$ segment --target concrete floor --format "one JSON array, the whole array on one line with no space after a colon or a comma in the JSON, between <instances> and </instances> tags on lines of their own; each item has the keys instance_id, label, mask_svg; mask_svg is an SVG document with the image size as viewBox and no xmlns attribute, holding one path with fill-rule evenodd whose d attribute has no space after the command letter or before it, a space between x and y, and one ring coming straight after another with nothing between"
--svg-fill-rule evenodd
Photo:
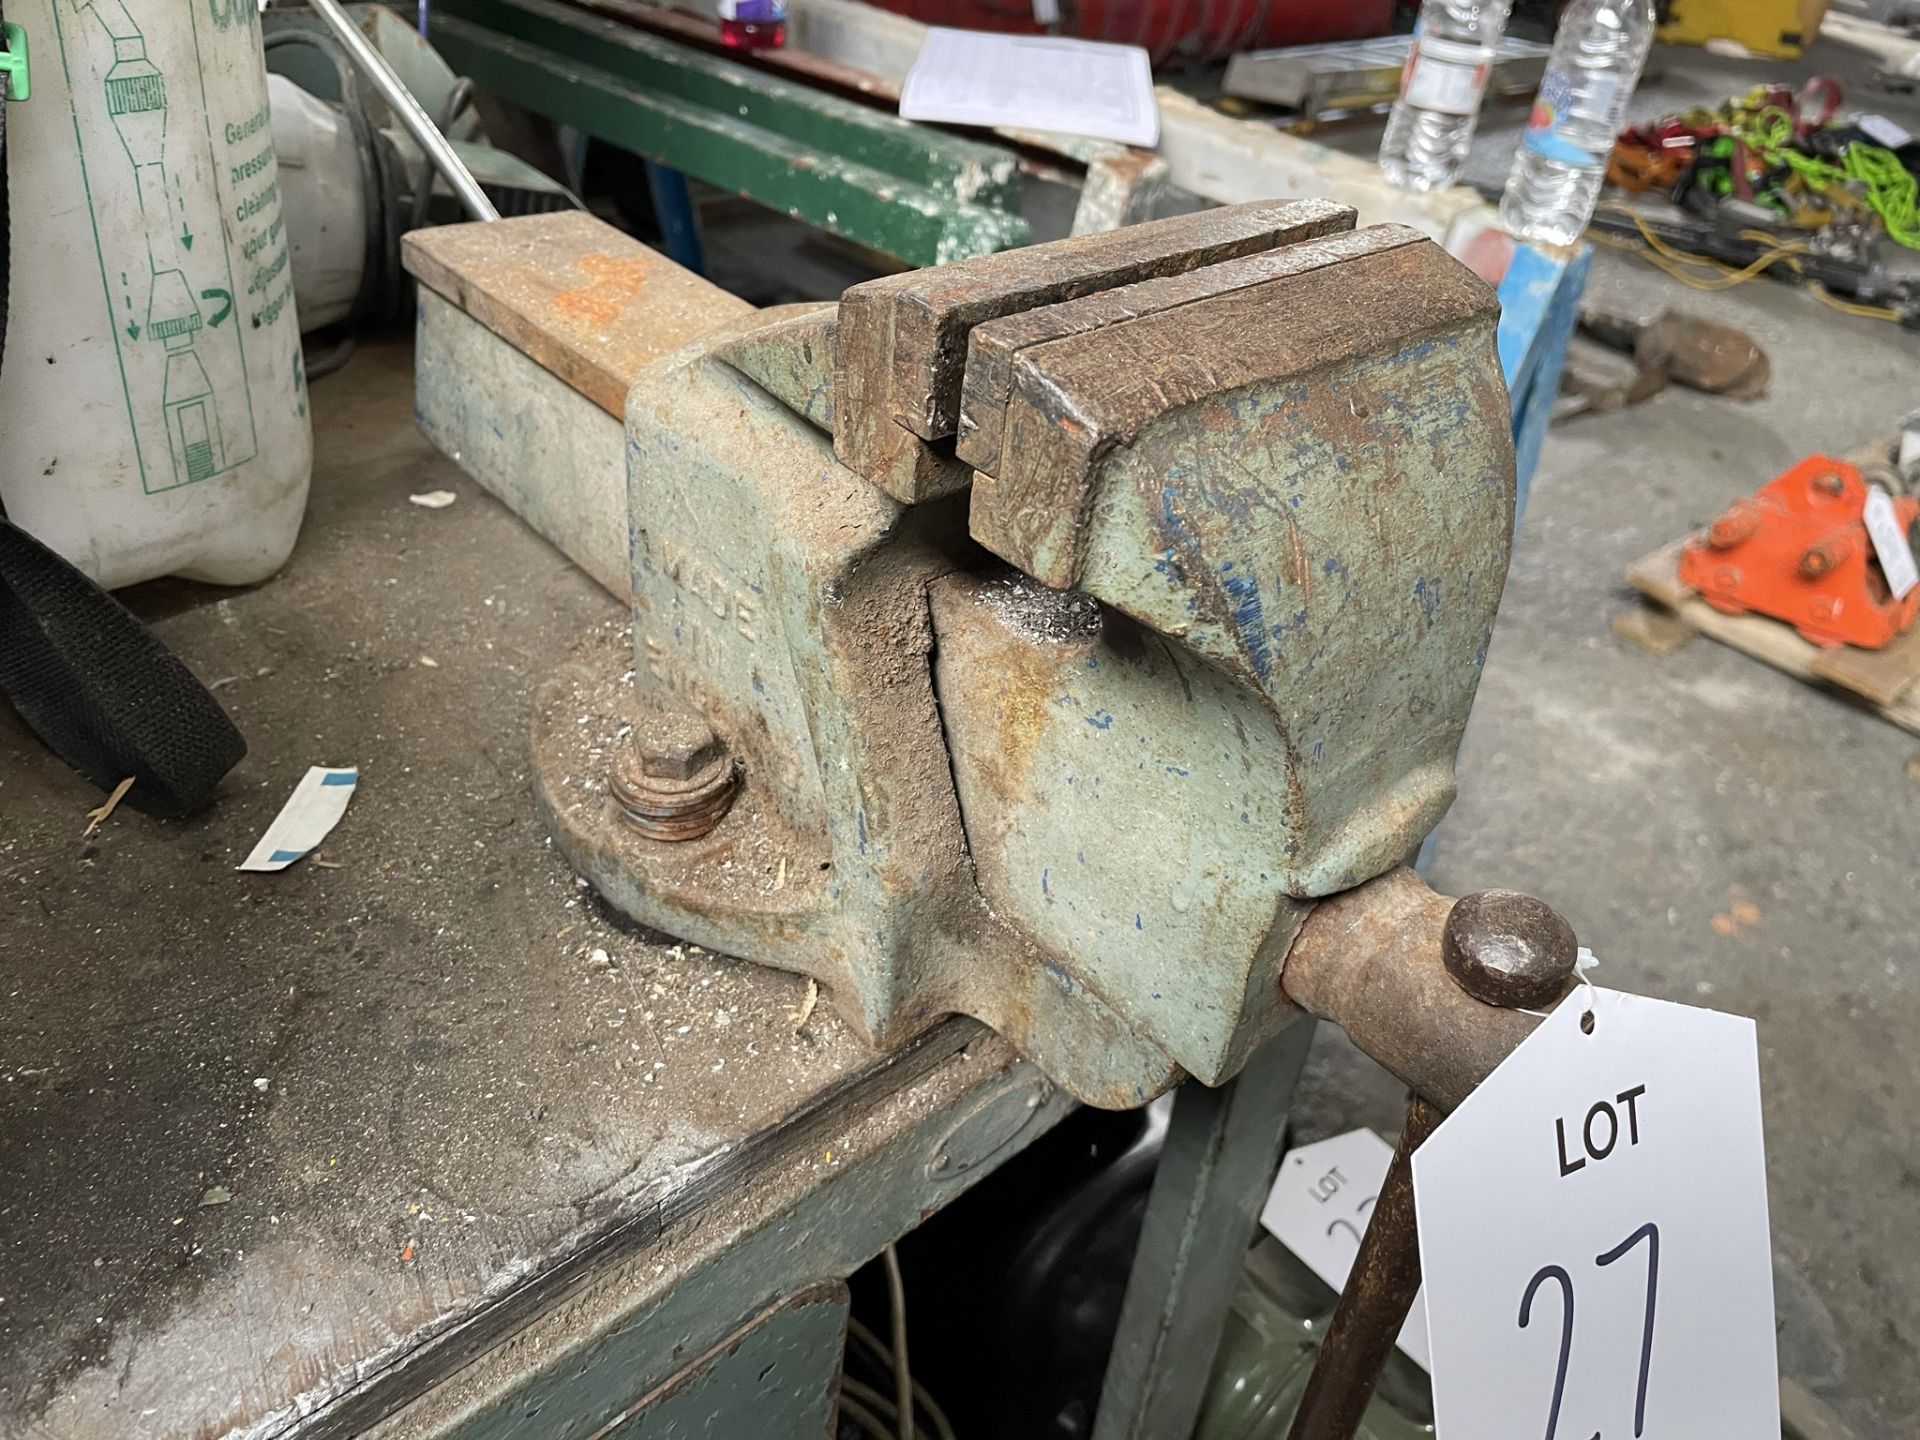
<instances>
[{"instance_id":1,"label":"concrete floor","mask_svg":"<svg viewBox=\"0 0 1920 1440\"><path fill-rule=\"evenodd\" d=\"M1603 961L1600 983L1751 1015L1759 1022L1784 1368L1836 1407L1864 1440L1920 1435L1920 970L1914 948L1920 925L1920 782L1906 767L1920 755L1920 737L1706 639L1663 659L1611 635L1610 617L1639 603L1622 577L1629 562L1682 534L1808 452L1842 453L1891 428L1920 402L1920 334L1837 314L1789 286L1759 282L1711 297L1691 292L1630 257L1601 252L1588 293L1600 305L1648 314L1673 304L1747 327L1773 355L1772 394L1746 404L1672 390L1637 408L1556 425L1545 447L1520 532L1499 626L1460 763L1461 798L1441 830L1430 878L1452 894L1494 885L1528 889L1557 905ZM1399 1090L1335 1034L1322 1034L1307 1082L1305 1138L1368 1123L1392 1135L1403 1109ZM1692 52L1666 51L1666 75L1640 113L1745 87L1773 69ZM1852 99L1920 129L1913 97L1876 95L1829 46L1786 71L1840 70ZM1753 923L1729 923L1741 901L1759 912Z\"/></svg>"}]
</instances>

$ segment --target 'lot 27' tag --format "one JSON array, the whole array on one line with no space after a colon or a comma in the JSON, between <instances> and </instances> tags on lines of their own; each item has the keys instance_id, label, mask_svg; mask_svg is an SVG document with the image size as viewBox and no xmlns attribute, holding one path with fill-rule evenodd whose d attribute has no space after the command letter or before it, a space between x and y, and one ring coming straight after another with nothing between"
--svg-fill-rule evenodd
<instances>
[{"instance_id":1,"label":"'lot 27' tag","mask_svg":"<svg viewBox=\"0 0 1920 1440\"><path fill-rule=\"evenodd\" d=\"M1580 991L1566 999L1415 1153L1412 1164L1439 1440L1757 1440L1780 1433L1771 1262L1755 1026L1745 1018L1607 990Z\"/></svg>"}]
</instances>

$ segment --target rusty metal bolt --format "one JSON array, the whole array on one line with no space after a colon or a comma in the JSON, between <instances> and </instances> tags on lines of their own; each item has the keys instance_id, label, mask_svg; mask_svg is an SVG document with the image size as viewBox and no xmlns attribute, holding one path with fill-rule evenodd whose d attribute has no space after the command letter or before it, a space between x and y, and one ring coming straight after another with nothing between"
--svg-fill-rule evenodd
<instances>
[{"instance_id":1,"label":"rusty metal bolt","mask_svg":"<svg viewBox=\"0 0 1920 1440\"><path fill-rule=\"evenodd\" d=\"M1709 549L1731 549L1752 539L1760 530L1761 518L1757 508L1749 501L1741 501L1730 507L1712 522L1706 537Z\"/></svg>"},{"instance_id":2,"label":"rusty metal bolt","mask_svg":"<svg viewBox=\"0 0 1920 1440\"><path fill-rule=\"evenodd\" d=\"M1443 960L1448 973L1466 993L1487 1004L1508 1008L1537 1009L1558 998L1574 972L1578 949L1575 934L1567 921L1543 901L1518 891L1490 890L1465 896L1456 902L1446 919L1442 939Z\"/></svg>"},{"instance_id":3,"label":"rusty metal bolt","mask_svg":"<svg viewBox=\"0 0 1920 1440\"><path fill-rule=\"evenodd\" d=\"M1852 545L1845 536L1829 536L1818 541L1804 551L1799 561L1798 570L1803 578L1814 579L1821 578L1839 567L1852 554Z\"/></svg>"},{"instance_id":4,"label":"rusty metal bolt","mask_svg":"<svg viewBox=\"0 0 1920 1440\"><path fill-rule=\"evenodd\" d=\"M643 708L636 713L629 745L617 755L609 776L609 790L628 822L649 838L670 842L695 840L715 829L730 807L738 788L739 769L709 726L698 718L678 713Z\"/></svg>"},{"instance_id":5,"label":"rusty metal bolt","mask_svg":"<svg viewBox=\"0 0 1920 1440\"><path fill-rule=\"evenodd\" d=\"M1837 471L1824 471L1814 477L1811 482L1813 490L1822 495L1832 497L1841 495L1845 487L1844 475Z\"/></svg>"}]
</instances>

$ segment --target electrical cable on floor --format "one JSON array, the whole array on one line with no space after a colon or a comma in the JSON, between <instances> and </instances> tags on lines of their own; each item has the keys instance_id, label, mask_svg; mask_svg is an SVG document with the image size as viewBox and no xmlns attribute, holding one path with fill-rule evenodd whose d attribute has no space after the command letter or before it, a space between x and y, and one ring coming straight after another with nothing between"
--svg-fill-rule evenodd
<instances>
[{"instance_id":1,"label":"electrical cable on floor","mask_svg":"<svg viewBox=\"0 0 1920 1440\"><path fill-rule=\"evenodd\" d=\"M843 1395L849 1395L889 1425L889 1436L897 1428L899 1412L896 1401L887 1397L873 1387L850 1375L843 1374L841 1382Z\"/></svg>"},{"instance_id":2,"label":"electrical cable on floor","mask_svg":"<svg viewBox=\"0 0 1920 1440\"><path fill-rule=\"evenodd\" d=\"M894 1440L894 1432L863 1406L846 1394L843 1388L839 1401L839 1415L851 1421L874 1440Z\"/></svg>"},{"instance_id":3,"label":"electrical cable on floor","mask_svg":"<svg viewBox=\"0 0 1920 1440\"><path fill-rule=\"evenodd\" d=\"M1805 288L1821 303L1843 313L1867 318L1900 321L1900 312L1888 307L1866 305L1836 297L1821 284L1805 278L1799 258L1814 253L1804 240L1784 240L1764 230L1742 230L1737 237L1768 248L1745 266L1737 269L1711 257L1679 249L1657 235L1637 209L1621 202L1607 201L1597 208L1626 217L1639 230L1643 244L1590 229L1586 237L1600 244L1638 256L1672 278L1693 289L1709 292L1727 290L1756 278L1779 262L1804 280ZM1705 276L1688 272L1684 266L1694 266L1713 272Z\"/></svg>"},{"instance_id":4,"label":"electrical cable on floor","mask_svg":"<svg viewBox=\"0 0 1920 1440\"><path fill-rule=\"evenodd\" d=\"M882 1251L890 1299L891 1331L899 1440L915 1440L914 1393L908 1348L906 1304L903 1279L896 1247L890 1241Z\"/></svg>"},{"instance_id":5,"label":"electrical cable on floor","mask_svg":"<svg viewBox=\"0 0 1920 1440\"><path fill-rule=\"evenodd\" d=\"M877 1335L857 1318L848 1317L849 1338L858 1344L883 1373L892 1374L894 1370L893 1352ZM955 1430L945 1413L925 1387L916 1380L912 1385L918 1411L925 1416L932 1427L937 1440L957 1440ZM884 1402L885 1409L891 1415L896 1408L892 1402Z\"/></svg>"},{"instance_id":6,"label":"electrical cable on floor","mask_svg":"<svg viewBox=\"0 0 1920 1440\"><path fill-rule=\"evenodd\" d=\"M303 360L304 375L308 383L328 376L340 369L351 358L357 347L357 336L349 332L336 344L317 358Z\"/></svg>"}]
</instances>

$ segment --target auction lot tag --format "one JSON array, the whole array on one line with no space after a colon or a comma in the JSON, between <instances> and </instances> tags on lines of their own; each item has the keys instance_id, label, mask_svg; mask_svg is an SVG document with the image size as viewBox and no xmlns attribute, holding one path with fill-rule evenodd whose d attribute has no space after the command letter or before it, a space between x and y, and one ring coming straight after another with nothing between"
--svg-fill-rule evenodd
<instances>
[{"instance_id":1,"label":"auction lot tag","mask_svg":"<svg viewBox=\"0 0 1920 1440\"><path fill-rule=\"evenodd\" d=\"M1759 1440L1780 1434L1771 1262L1755 1026L1750 1019L1597 988L1569 996L1414 1154L1412 1165L1439 1440Z\"/></svg>"},{"instance_id":2,"label":"auction lot tag","mask_svg":"<svg viewBox=\"0 0 1920 1440\"><path fill-rule=\"evenodd\" d=\"M1393 1148L1368 1129L1360 1129L1288 1151L1284 1158L1260 1217L1261 1225L1285 1245L1322 1280L1337 1291L1342 1289L1357 1255L1359 1244L1392 1160ZM1424 1308L1417 1295L1397 1340L1398 1347L1423 1367L1430 1369Z\"/></svg>"},{"instance_id":3,"label":"auction lot tag","mask_svg":"<svg viewBox=\"0 0 1920 1440\"><path fill-rule=\"evenodd\" d=\"M1869 487L1863 517L1883 572L1896 600L1904 599L1920 580L1920 573L1905 529L1899 522L1892 499L1882 487L1874 485Z\"/></svg>"}]
</instances>

